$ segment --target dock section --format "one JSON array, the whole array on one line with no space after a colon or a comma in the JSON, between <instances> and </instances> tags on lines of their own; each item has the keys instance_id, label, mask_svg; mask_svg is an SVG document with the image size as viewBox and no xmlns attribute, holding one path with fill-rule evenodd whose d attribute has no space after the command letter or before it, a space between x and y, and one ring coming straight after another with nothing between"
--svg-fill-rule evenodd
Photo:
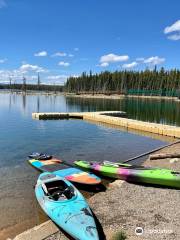
<instances>
[{"instance_id":1,"label":"dock section","mask_svg":"<svg viewBox=\"0 0 180 240\"><path fill-rule=\"evenodd\" d=\"M121 111L101 111L97 112L68 112L62 113L64 112L60 112L38 113L32 113L32 118L34 119L43 120L60 119L70 119L75 118L80 119L84 119L84 117L92 114L99 115L107 115L117 117L125 117L126 115L126 113Z\"/></svg>"},{"instance_id":2,"label":"dock section","mask_svg":"<svg viewBox=\"0 0 180 240\"><path fill-rule=\"evenodd\" d=\"M101 112L83 112L61 113L33 113L32 116L35 119L43 120L48 119L65 119L74 118L91 121L104 123L112 125L119 126L129 129L133 129L141 131L153 133L157 134L171 137L180 138L180 127L173 126L162 124L153 123L130 119L126 118L126 114L125 112L117 111L105 111Z\"/></svg>"}]
</instances>

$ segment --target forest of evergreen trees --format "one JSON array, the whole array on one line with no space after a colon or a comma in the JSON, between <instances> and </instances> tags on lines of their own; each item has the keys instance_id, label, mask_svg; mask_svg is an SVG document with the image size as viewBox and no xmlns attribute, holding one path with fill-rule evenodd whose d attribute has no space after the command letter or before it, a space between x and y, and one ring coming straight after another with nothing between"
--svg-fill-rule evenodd
<instances>
[{"instance_id":1,"label":"forest of evergreen trees","mask_svg":"<svg viewBox=\"0 0 180 240\"><path fill-rule=\"evenodd\" d=\"M97 74L92 74L91 70L90 73L83 72L81 76L77 77L70 77L67 81L65 87L65 91L79 94L82 93L87 93L98 94L96 93L110 94L114 93L121 94L126 94L149 95L172 96L180 96L180 70L175 69L171 70L166 70L162 68L158 71L155 66L154 70L134 71L119 71L111 72L107 71Z\"/></svg>"}]
</instances>

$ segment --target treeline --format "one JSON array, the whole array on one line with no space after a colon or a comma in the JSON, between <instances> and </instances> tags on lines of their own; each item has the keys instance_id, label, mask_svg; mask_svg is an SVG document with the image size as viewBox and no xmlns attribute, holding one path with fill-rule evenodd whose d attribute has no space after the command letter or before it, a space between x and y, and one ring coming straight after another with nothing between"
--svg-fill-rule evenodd
<instances>
[{"instance_id":1,"label":"treeline","mask_svg":"<svg viewBox=\"0 0 180 240\"><path fill-rule=\"evenodd\" d=\"M0 84L0 89L8 89L22 91L30 90L35 91L49 91L62 92L63 90L63 86L57 85L47 85L43 84L39 85L31 84Z\"/></svg>"},{"instance_id":2,"label":"treeline","mask_svg":"<svg viewBox=\"0 0 180 240\"><path fill-rule=\"evenodd\" d=\"M68 78L65 87L66 92L71 92L79 94L82 93L87 93L98 94L96 93L110 94L114 93L119 94L126 94L149 95L172 96L180 96L180 70L175 69L171 70L166 70L162 68L158 71L155 66L154 70L134 71L119 71L111 72L107 71L97 74L92 74L91 70L90 73L83 72L81 76L77 77L72 77Z\"/></svg>"}]
</instances>

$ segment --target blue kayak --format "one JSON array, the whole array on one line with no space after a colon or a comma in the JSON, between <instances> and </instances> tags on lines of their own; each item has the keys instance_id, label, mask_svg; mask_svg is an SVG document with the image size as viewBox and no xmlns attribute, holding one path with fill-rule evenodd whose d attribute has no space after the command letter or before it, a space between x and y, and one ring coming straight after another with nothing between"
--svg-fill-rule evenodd
<instances>
[{"instance_id":1,"label":"blue kayak","mask_svg":"<svg viewBox=\"0 0 180 240\"><path fill-rule=\"evenodd\" d=\"M35 194L38 201L41 207L44 211L52 220L54 222L61 228L76 240L97 240L99 239L95 222L91 211L86 201L81 193L75 188L73 184L66 180L52 173L45 172L47 173L41 173L38 179L35 189Z\"/></svg>"}]
</instances>

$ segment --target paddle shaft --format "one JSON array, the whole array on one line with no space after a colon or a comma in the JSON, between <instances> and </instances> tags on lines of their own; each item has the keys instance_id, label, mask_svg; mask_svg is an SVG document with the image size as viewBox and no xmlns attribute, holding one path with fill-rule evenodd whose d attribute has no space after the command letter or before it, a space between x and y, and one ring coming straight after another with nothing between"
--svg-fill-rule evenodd
<instances>
[{"instance_id":1,"label":"paddle shaft","mask_svg":"<svg viewBox=\"0 0 180 240\"><path fill-rule=\"evenodd\" d=\"M126 163L137 159L145 156L160 150L164 148L169 147L178 143L180 143L180 140L179 139L178 141L168 144L152 150L139 155L132 158L128 159L122 162L125 163Z\"/></svg>"}]
</instances>

